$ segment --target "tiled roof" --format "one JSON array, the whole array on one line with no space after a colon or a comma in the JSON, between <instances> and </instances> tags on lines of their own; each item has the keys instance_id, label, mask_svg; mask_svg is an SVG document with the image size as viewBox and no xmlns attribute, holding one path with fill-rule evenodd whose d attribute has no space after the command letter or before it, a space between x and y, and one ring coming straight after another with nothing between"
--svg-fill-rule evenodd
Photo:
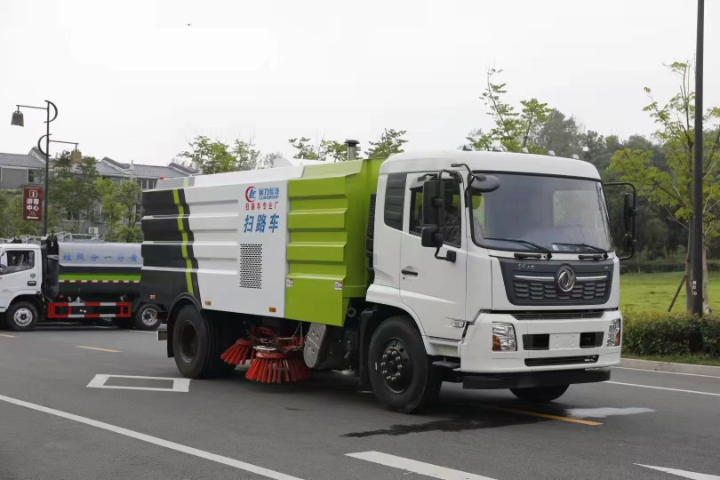
<instances>
[{"instance_id":1,"label":"tiled roof","mask_svg":"<svg viewBox=\"0 0 720 480\"><path fill-rule=\"evenodd\" d=\"M31 169L40 168L44 168L45 163L30 155L22 154L16 154L0 153L0 166L17 167L21 167Z\"/></svg>"},{"instance_id":2,"label":"tiled roof","mask_svg":"<svg viewBox=\"0 0 720 480\"><path fill-rule=\"evenodd\" d=\"M144 164L124 163L105 157L98 164L98 174L108 176L134 176L140 178L171 178L186 177L196 173L194 170L172 163L168 166L148 165Z\"/></svg>"}]
</instances>

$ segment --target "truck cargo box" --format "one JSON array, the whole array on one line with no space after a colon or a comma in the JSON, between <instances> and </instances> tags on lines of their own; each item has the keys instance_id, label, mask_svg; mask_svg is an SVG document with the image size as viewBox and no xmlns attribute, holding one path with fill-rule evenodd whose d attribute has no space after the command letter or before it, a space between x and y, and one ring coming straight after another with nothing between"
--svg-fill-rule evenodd
<instances>
[{"instance_id":1,"label":"truck cargo box","mask_svg":"<svg viewBox=\"0 0 720 480\"><path fill-rule=\"evenodd\" d=\"M139 290L140 274L142 265L141 244L100 242L59 242L59 295L77 297L118 296L125 295L136 296Z\"/></svg>"},{"instance_id":2,"label":"truck cargo box","mask_svg":"<svg viewBox=\"0 0 720 480\"><path fill-rule=\"evenodd\" d=\"M153 298L159 303L169 305L182 293L191 295L206 309L282 318L335 325L343 325L350 298L364 298L368 285L366 238L371 194L376 191L380 160L364 160L322 165L297 166L255 171L229 173L159 181L156 190L143 192L144 215L142 225L145 240L142 246L142 280L153 287L142 291L143 298Z\"/></svg>"}]
</instances>

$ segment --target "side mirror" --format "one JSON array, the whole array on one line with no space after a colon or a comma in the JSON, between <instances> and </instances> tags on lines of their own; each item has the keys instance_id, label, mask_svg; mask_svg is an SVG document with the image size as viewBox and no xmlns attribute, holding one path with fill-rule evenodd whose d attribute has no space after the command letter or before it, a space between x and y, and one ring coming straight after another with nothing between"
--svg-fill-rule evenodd
<instances>
[{"instance_id":1,"label":"side mirror","mask_svg":"<svg viewBox=\"0 0 720 480\"><path fill-rule=\"evenodd\" d=\"M444 200L442 196L440 181L435 179L428 179L423 186L423 225L431 226L433 225L437 227L440 223L440 210L445 207L443 206Z\"/></svg>"},{"instance_id":2,"label":"side mirror","mask_svg":"<svg viewBox=\"0 0 720 480\"><path fill-rule=\"evenodd\" d=\"M623 212L624 222L626 232L631 232L632 228L633 218L637 215L637 211L635 205L635 197L633 193L627 192L629 193L625 193L624 198Z\"/></svg>"},{"instance_id":3,"label":"side mirror","mask_svg":"<svg viewBox=\"0 0 720 480\"><path fill-rule=\"evenodd\" d=\"M473 175L470 187L472 190L483 193L486 193L494 191L498 189L500 185L500 181L498 177L491 175Z\"/></svg>"},{"instance_id":4,"label":"side mirror","mask_svg":"<svg viewBox=\"0 0 720 480\"><path fill-rule=\"evenodd\" d=\"M421 239L421 245L424 247L437 248L443 245L444 239L443 234L439 232L435 226L428 227L424 227L422 230Z\"/></svg>"}]
</instances>

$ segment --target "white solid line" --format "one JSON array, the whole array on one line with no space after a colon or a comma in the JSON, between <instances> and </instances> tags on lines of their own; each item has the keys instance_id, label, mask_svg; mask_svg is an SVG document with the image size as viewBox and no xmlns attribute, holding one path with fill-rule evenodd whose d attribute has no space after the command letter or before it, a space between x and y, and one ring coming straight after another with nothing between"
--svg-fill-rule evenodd
<instances>
[{"instance_id":1,"label":"white solid line","mask_svg":"<svg viewBox=\"0 0 720 480\"><path fill-rule=\"evenodd\" d=\"M630 386L645 388L663 390L679 392L705 395L714 396L720 397L720 393L714 393L697 391L664 387L635 384L619 382L611 381L607 381L603 383Z\"/></svg>"},{"instance_id":2,"label":"white solid line","mask_svg":"<svg viewBox=\"0 0 720 480\"><path fill-rule=\"evenodd\" d=\"M698 473L680 470L639 464L636 465L660 471L694 480L720 480L720 476Z\"/></svg>"},{"instance_id":3,"label":"white solid line","mask_svg":"<svg viewBox=\"0 0 720 480\"><path fill-rule=\"evenodd\" d=\"M698 374L679 372L673 372L650 370L640 369L636 368L624 367L615 367L613 368L628 370L647 372L651 373L670 374L691 376L709 378L713 379L720 380L720 377L711 375Z\"/></svg>"},{"instance_id":4,"label":"white solid line","mask_svg":"<svg viewBox=\"0 0 720 480\"><path fill-rule=\"evenodd\" d=\"M351 453L345 455L351 457L376 463L391 467L396 468L423 475L444 480L495 480L488 477L473 474L447 468L392 455L374 451Z\"/></svg>"},{"instance_id":5,"label":"white solid line","mask_svg":"<svg viewBox=\"0 0 720 480\"><path fill-rule=\"evenodd\" d=\"M0 395L0 400L12 404L56 416L139 440L145 442L219 463L276 480L302 480L298 478L244 462L166 440L113 425L35 404L10 397Z\"/></svg>"}]
</instances>

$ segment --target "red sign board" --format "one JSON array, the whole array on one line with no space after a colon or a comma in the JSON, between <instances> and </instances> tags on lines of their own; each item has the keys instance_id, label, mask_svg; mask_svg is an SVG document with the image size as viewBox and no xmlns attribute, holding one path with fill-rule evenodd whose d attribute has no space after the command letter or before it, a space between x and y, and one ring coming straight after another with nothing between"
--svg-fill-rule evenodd
<instances>
[{"instance_id":1,"label":"red sign board","mask_svg":"<svg viewBox=\"0 0 720 480\"><path fill-rule=\"evenodd\" d=\"M34 221L42 221L43 199L43 187L39 186L24 186L23 191L23 220Z\"/></svg>"}]
</instances>

